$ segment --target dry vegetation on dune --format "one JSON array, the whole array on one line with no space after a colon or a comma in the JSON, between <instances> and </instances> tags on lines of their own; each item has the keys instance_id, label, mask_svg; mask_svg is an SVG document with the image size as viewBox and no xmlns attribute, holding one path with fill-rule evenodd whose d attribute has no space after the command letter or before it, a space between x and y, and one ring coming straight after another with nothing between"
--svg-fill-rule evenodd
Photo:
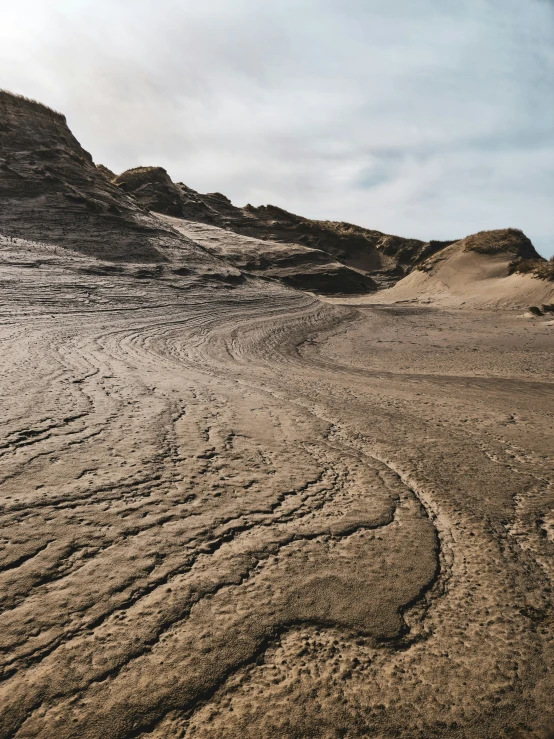
<instances>
[{"instance_id":1,"label":"dry vegetation on dune","mask_svg":"<svg viewBox=\"0 0 554 739\"><path fill-rule=\"evenodd\" d=\"M501 253L511 253L516 257L523 259L537 259L539 256L531 242L520 229L508 228L500 230L484 231L466 237L462 242L466 250L473 251L482 254L489 255L493 255Z\"/></svg>"},{"instance_id":2,"label":"dry vegetation on dune","mask_svg":"<svg viewBox=\"0 0 554 739\"><path fill-rule=\"evenodd\" d=\"M537 253L532 243L520 229L509 229L483 232L467 237L464 241L466 249L485 255L510 254L514 257L509 267L509 273L530 274L540 279L554 281L554 257L548 261Z\"/></svg>"},{"instance_id":3,"label":"dry vegetation on dune","mask_svg":"<svg viewBox=\"0 0 554 739\"><path fill-rule=\"evenodd\" d=\"M4 99L12 102L15 108L20 111L22 123L25 118L29 118L32 120L35 115L41 116L49 115L65 124L66 120L65 115L53 109L47 105L36 100L20 94L10 92L4 89L0 89L0 94Z\"/></svg>"},{"instance_id":4,"label":"dry vegetation on dune","mask_svg":"<svg viewBox=\"0 0 554 739\"><path fill-rule=\"evenodd\" d=\"M112 181L116 178L116 174L110 170L110 169L105 166L101 164L97 164L96 166L99 172L111 182Z\"/></svg>"},{"instance_id":5,"label":"dry vegetation on dune","mask_svg":"<svg viewBox=\"0 0 554 739\"><path fill-rule=\"evenodd\" d=\"M512 272L515 272L523 274L530 274L540 279L545 280L554 281L554 258L552 258L548 261L541 259L524 259L513 264L511 268Z\"/></svg>"},{"instance_id":6,"label":"dry vegetation on dune","mask_svg":"<svg viewBox=\"0 0 554 739\"><path fill-rule=\"evenodd\" d=\"M416 268L422 271L430 272L456 252L466 252L491 257L503 257L511 261L507 272L512 272L516 270L518 264L524 260L536 262L544 261L536 251L532 243L524 233L518 229L509 228L489 231L483 231L469 236L459 241L446 243L442 249L418 264Z\"/></svg>"},{"instance_id":7,"label":"dry vegetation on dune","mask_svg":"<svg viewBox=\"0 0 554 739\"><path fill-rule=\"evenodd\" d=\"M82 151L61 118L3 92L0 185L0 739L445 739L552 739L554 728L554 527L552 322L543 316L523 318L520 310L484 310L483 294L498 284L522 291L548 284L529 275L506 274L524 238L512 229L446 245L430 273L414 270L398 284L420 280L475 288L479 310L386 302L389 290L349 299L325 299L282 283L312 279L315 290L357 273L321 249L246 235L200 219L152 213L147 203L177 194L182 205L231 219L233 206L221 195L200 196L167 179L164 170L136 169L116 183ZM357 229L341 223L316 226L350 239ZM65 198L77 186L85 202ZM89 198L109 207L89 210ZM486 245L486 254L465 246Z\"/></svg>"}]
</instances>

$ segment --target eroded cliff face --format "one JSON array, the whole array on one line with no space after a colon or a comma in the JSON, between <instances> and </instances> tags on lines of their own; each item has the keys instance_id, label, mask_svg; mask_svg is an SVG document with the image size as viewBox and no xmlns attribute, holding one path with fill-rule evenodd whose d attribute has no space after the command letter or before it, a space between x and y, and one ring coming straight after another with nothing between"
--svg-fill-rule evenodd
<instances>
[{"instance_id":1,"label":"eroded cliff face","mask_svg":"<svg viewBox=\"0 0 554 739\"><path fill-rule=\"evenodd\" d=\"M272 249L269 241L257 266L252 266L254 240L235 238L243 252L242 257L233 252L225 255L220 247L227 231L218 239L216 248L195 242L185 228L156 216L155 212L181 218L192 216L197 220L225 226L224 217L183 186L176 186L162 168L137 168L117 177L105 166L95 164L70 131L64 116L36 102L5 92L0 92L0 207L0 232L9 238L24 238L69 248L81 254L109 262L154 264L155 268L142 276L159 277L170 275L173 280L186 274L199 273L233 282L243 279L238 269L251 267L252 274L279 280L293 287L329 294L340 293L352 294L367 293L377 288L368 275L350 269L325 252L296 245L289 249Z\"/></svg>"},{"instance_id":2,"label":"eroded cliff face","mask_svg":"<svg viewBox=\"0 0 554 739\"><path fill-rule=\"evenodd\" d=\"M225 259L228 263L257 275L279 280L293 287L325 294L365 294L378 288L375 281L363 271L350 268L330 253L303 243L297 238L271 240L272 232L260 221L250 215L248 209L238 209L224 196L218 193L203 196L180 183L173 183L166 170L160 167L139 167L127 171L112 179L113 183L125 193L131 194L145 210L154 212L160 220L188 237L197 240L212 254ZM224 231L224 235L209 231L211 227Z\"/></svg>"},{"instance_id":3,"label":"eroded cliff face","mask_svg":"<svg viewBox=\"0 0 554 739\"><path fill-rule=\"evenodd\" d=\"M142 208L135 199L110 182L69 130L65 117L43 105L19 96L0 91L0 233L9 238L24 238L68 248L81 254L112 262L170 264L184 259L191 271L210 272L229 271L204 250L162 224Z\"/></svg>"},{"instance_id":4,"label":"eroded cliff face","mask_svg":"<svg viewBox=\"0 0 554 739\"><path fill-rule=\"evenodd\" d=\"M379 287L389 286L404 276L423 260L453 242L425 241L390 235L342 222L310 220L272 205L237 207L222 193L201 194L181 183L173 183L165 170L158 167L140 167L124 172L113 180L124 192L132 194L145 209L230 230L251 238L284 244L295 244L325 252L334 263L338 262L362 275L370 276Z\"/></svg>"},{"instance_id":5,"label":"eroded cliff face","mask_svg":"<svg viewBox=\"0 0 554 739\"><path fill-rule=\"evenodd\" d=\"M69 129L64 116L32 101L3 92L0 96L0 202L0 229L5 235L22 238L35 238L68 246L83 253L109 259L131 259L150 262L163 261L162 255L150 241L151 220L134 201L108 182L95 167L91 155L82 148Z\"/></svg>"}]
</instances>

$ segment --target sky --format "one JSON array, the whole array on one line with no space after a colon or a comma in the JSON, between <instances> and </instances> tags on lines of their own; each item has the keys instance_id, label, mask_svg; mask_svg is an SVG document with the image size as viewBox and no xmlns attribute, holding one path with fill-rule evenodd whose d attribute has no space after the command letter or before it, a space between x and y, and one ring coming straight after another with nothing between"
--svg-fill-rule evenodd
<instances>
[{"instance_id":1,"label":"sky","mask_svg":"<svg viewBox=\"0 0 554 739\"><path fill-rule=\"evenodd\" d=\"M32 97L66 114L71 131L94 158L116 172L139 165L164 166L172 177L201 192L222 191L237 205L270 203L308 217L346 221L406 237L456 239L483 229L521 227L545 257L554 253L554 0L249 0L0 0L0 87Z\"/></svg>"}]
</instances>

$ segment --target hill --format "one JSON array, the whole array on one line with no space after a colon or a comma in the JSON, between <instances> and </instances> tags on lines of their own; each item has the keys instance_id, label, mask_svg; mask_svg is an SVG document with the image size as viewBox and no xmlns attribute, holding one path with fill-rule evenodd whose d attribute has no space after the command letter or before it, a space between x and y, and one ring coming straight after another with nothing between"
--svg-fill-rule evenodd
<instances>
[{"instance_id":1,"label":"hill","mask_svg":"<svg viewBox=\"0 0 554 739\"><path fill-rule=\"evenodd\" d=\"M143 207L151 211L223 228L255 239L287 244L295 244L326 252L333 260L364 275L369 275L381 287L389 286L407 274L420 262L448 245L451 241L424 241L385 234L343 222L311 220L272 205L237 207L222 193L201 194L182 183L173 183L165 169L158 167L139 167L124 172L113 179L113 183L128 194L132 194Z\"/></svg>"},{"instance_id":2,"label":"hill","mask_svg":"<svg viewBox=\"0 0 554 739\"><path fill-rule=\"evenodd\" d=\"M148 212L132 197L110 182L103 169L96 167L90 154L84 150L69 129L64 116L39 103L4 91L0 92L0 233L6 237L58 245L81 255L111 262L119 262L166 265L186 263L189 271L209 275L239 278L241 273L212 256L204 249L162 223Z\"/></svg>"},{"instance_id":3,"label":"hill","mask_svg":"<svg viewBox=\"0 0 554 739\"><path fill-rule=\"evenodd\" d=\"M551 295L544 282L554 279L554 264L543 260L523 233L514 229L479 233L460 241L424 241L396 236L342 222L311 220L271 205L237 207L222 193L201 194L182 183L174 183L162 167L137 167L117 175L102 164L96 165L68 128L65 117L40 103L0 90L0 233L7 237L58 245L83 255L105 261L159 265L156 274L202 274L232 281L242 279L241 271L260 277L275 279L293 287L325 294L360 295L395 286L394 291L381 294L379 299L411 299L420 298L455 301L526 302L534 295Z\"/></svg>"},{"instance_id":4,"label":"hill","mask_svg":"<svg viewBox=\"0 0 554 739\"><path fill-rule=\"evenodd\" d=\"M500 307L511 308L550 303L554 300L554 282L548 278L548 268L552 263L542 259L524 233L517 229L506 229L480 232L454 243L424 261L414 271L391 288L379 293L379 301L385 302L408 301L421 301L453 306L462 305L469 307ZM540 270L544 270L546 277L542 279ZM526 265L533 265L532 269L526 271Z\"/></svg>"},{"instance_id":5,"label":"hill","mask_svg":"<svg viewBox=\"0 0 554 739\"><path fill-rule=\"evenodd\" d=\"M145 210L155 212L163 222L170 225L186 236L198 241L213 254L240 268L261 276L274 278L294 287L326 294L357 294L371 292L377 288L376 282L366 271L337 258L333 250L316 248L317 239L301 238L297 230L275 227L276 222L265 215L268 208L253 209L250 205L243 209L237 208L223 195L216 193L202 196L181 183L173 183L166 170L160 167L136 167L110 180L123 192L134 197ZM168 216L173 220L169 221L162 216ZM256 209L263 215L256 215ZM105 174L110 177L109 169Z\"/></svg>"}]
</instances>

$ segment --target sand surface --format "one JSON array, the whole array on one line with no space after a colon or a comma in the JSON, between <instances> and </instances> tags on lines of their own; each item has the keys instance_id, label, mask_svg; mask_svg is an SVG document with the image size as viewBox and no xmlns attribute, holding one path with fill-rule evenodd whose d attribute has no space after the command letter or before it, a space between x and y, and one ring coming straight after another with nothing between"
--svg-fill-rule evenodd
<instances>
[{"instance_id":1,"label":"sand surface","mask_svg":"<svg viewBox=\"0 0 554 739\"><path fill-rule=\"evenodd\" d=\"M2 239L0 275L0 492L2 508L0 738L78 739L261 737L460 737L554 737L554 630L551 587L554 568L553 430L554 426L553 328L546 319L526 319L517 310L472 310L410 305L344 305L254 278L229 286L194 277L139 273L133 263L107 275L90 256L43 244Z\"/></svg>"},{"instance_id":2,"label":"sand surface","mask_svg":"<svg viewBox=\"0 0 554 739\"><path fill-rule=\"evenodd\" d=\"M549 304L554 302L554 281L537 278L531 274L510 273L510 262L513 256L508 253L494 255L477 253L463 249L463 242L457 242L433 257L435 262L429 270L416 269L392 287L369 296L356 299L358 303L380 303L409 302L439 305L448 307L483 308L522 308L532 305Z\"/></svg>"}]
</instances>

